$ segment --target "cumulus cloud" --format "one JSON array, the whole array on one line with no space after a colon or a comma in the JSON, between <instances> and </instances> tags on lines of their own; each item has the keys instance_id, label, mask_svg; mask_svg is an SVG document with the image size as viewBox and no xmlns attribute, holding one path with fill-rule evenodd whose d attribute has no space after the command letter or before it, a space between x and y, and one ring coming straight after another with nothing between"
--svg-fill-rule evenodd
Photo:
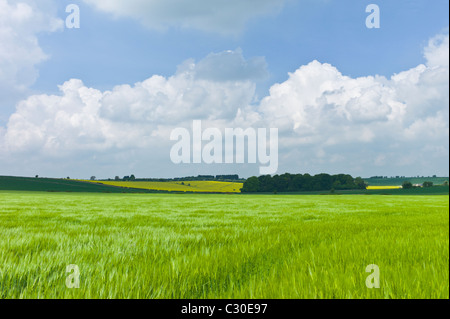
<instances>
[{"instance_id":1,"label":"cumulus cloud","mask_svg":"<svg viewBox=\"0 0 450 319\"><path fill-rule=\"evenodd\" d=\"M254 98L255 90L255 84L252 80L265 76L267 72L265 60L261 58L244 59L240 50L212 54L197 63L193 60L189 60L180 65L176 74L171 77L154 76L132 87L128 85L119 86L104 94L100 113L103 117L113 121L140 122L159 124L176 124L188 119L228 120L234 118L239 108L250 104Z\"/></svg>"},{"instance_id":2,"label":"cumulus cloud","mask_svg":"<svg viewBox=\"0 0 450 319\"><path fill-rule=\"evenodd\" d=\"M285 82L273 85L269 94L259 102L255 102L255 79L263 77L266 71L265 62L258 58L245 60L239 50L212 54L198 62L187 60L172 77L155 76L134 85L121 85L108 92L87 87L79 80L71 80L60 86L60 95L37 95L19 103L6 128L0 131L0 147L5 150L4 156L14 157L16 163L21 158L39 157L41 162L45 159L72 160L77 168L81 158L91 168L112 170L128 162L145 172L149 172L147 159L156 165L157 173L143 173L150 175L192 174L192 167L187 167L185 172L176 171L169 159L171 130L180 127L189 128L193 120L204 120L204 127L274 127L280 130L280 172L347 172L355 175L378 174L430 174L435 169L448 174L449 102L449 68L444 57L448 55L448 33L432 39L424 52L426 63L387 78L380 76L354 78L343 75L335 66L315 61L296 69Z\"/></svg>"},{"instance_id":3,"label":"cumulus cloud","mask_svg":"<svg viewBox=\"0 0 450 319\"><path fill-rule=\"evenodd\" d=\"M130 0L126 1L118 0L85 0L85 2L100 10L111 14L116 17L129 17L137 20L147 27L157 29L161 29L172 27L190 28L210 32L216 32L224 34L231 34L241 31L248 19L278 11L283 5L286 0L222 0L218 1L204 0L193 0L189 1L181 0Z\"/></svg>"},{"instance_id":4,"label":"cumulus cloud","mask_svg":"<svg viewBox=\"0 0 450 319\"><path fill-rule=\"evenodd\" d=\"M220 81L207 80L198 75L197 69L204 61L197 64L192 61L186 61L172 77L154 76L133 86L127 85L120 85L109 91L102 92L93 88L86 87L81 80L73 79L60 86L60 95L35 95L19 103L16 111L10 118L3 140L3 148L12 154L20 153L25 154L39 152L48 156L59 156L72 152L113 149L134 148L142 148L148 146L152 137L157 135L161 126L174 126L189 122L193 119L201 119L207 121L232 121L241 107L249 106L255 94L255 84L244 76L223 81L227 75L219 75L227 69L226 64L230 62L230 68L236 68L234 59L227 59L231 53L227 52L216 70L212 64L210 72L220 77Z\"/></svg>"},{"instance_id":5,"label":"cumulus cloud","mask_svg":"<svg viewBox=\"0 0 450 319\"><path fill-rule=\"evenodd\" d=\"M37 35L43 32L54 32L61 29L63 25L63 21L55 17L55 10L50 2L41 1L38 9L35 1L21 0L17 1L13 0L0 0L0 100L4 103L13 103L14 99L21 95L34 83L38 76L36 65L42 62L48 58L39 45Z\"/></svg>"},{"instance_id":6,"label":"cumulus cloud","mask_svg":"<svg viewBox=\"0 0 450 319\"><path fill-rule=\"evenodd\" d=\"M435 67L444 66L449 67L449 49L448 51L449 43L449 38L448 34L441 34L434 37L430 40L428 46L425 50L425 56L427 60L427 65L431 67Z\"/></svg>"},{"instance_id":7,"label":"cumulus cloud","mask_svg":"<svg viewBox=\"0 0 450 319\"><path fill-rule=\"evenodd\" d=\"M310 165L311 154L326 166L327 161L334 166L339 162L355 167L365 162L362 172L372 165L379 165L382 161L399 170L413 169L413 165L420 161L435 160L443 168L448 166L448 115L449 99L448 34L443 34L432 39L425 50L426 63L410 70L394 75L390 78L375 76L352 78L345 76L336 68L328 64L314 61L289 75L289 80L271 87L270 94L261 101L259 110L269 125L282 128L283 132L281 144L285 146L285 155L291 159L287 162L297 161L298 165ZM385 152L382 156L375 154L381 151ZM302 149L302 154L298 154L298 149ZM373 161L368 153L373 153ZM345 145L352 145L349 150ZM391 148L397 149L392 153ZM406 157L413 159L406 161Z\"/></svg>"}]
</instances>

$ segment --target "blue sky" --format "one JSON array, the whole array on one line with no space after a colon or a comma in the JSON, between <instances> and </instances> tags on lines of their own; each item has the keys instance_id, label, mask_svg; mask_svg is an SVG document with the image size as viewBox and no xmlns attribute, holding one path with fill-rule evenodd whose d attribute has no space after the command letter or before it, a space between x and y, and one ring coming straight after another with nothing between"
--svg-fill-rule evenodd
<instances>
[{"instance_id":1,"label":"blue sky","mask_svg":"<svg viewBox=\"0 0 450 319\"><path fill-rule=\"evenodd\" d=\"M197 30L173 28L162 31L147 29L137 21L127 18L114 19L108 14L99 12L81 1L60 1L57 14L62 18L66 17L65 3L77 3L81 8L82 28L40 35L42 49L52 57L39 66L40 76L33 88L46 92L56 90L56 86L70 78L83 78L86 84L105 89L119 84L139 82L153 74L169 76L175 72L177 65L190 58L199 60L210 53L241 48L247 57L262 56L266 58L270 76L262 86L266 90L272 83L286 80L287 73L315 59L337 66L343 74L354 77L378 74L388 76L425 62L421 50L430 38L448 27L448 1L440 0L432 1L376 1L381 10L382 28L369 30L365 27L366 6L375 1L346 0L342 1L289 1L279 13L251 19L239 34L225 35Z\"/></svg>"},{"instance_id":2,"label":"blue sky","mask_svg":"<svg viewBox=\"0 0 450 319\"><path fill-rule=\"evenodd\" d=\"M187 175L191 173L233 173L237 171L244 175L252 175L256 171L245 166L174 166L167 162L167 145L152 145L165 155L154 163L156 170L146 170L146 153L140 145L131 149L142 157L126 164L120 161L125 151L116 140L112 141L103 135L104 144L86 149L74 142L91 160L80 166L48 165L64 161L64 157L49 155L53 152L74 157L67 149L49 149L51 142L63 137L68 141L90 133L76 133L80 126L69 132L59 132L56 128L61 127L51 115L40 123L17 122L26 108L35 110L41 106L31 106L36 95L63 96L59 87L71 79L81 80L84 86L105 94L120 85L133 85L159 75L168 81L182 73L179 68L187 60L197 65L196 74L200 74L201 64L210 78L223 71L216 67L220 59L224 59L223 65L244 76L250 70L227 64L231 61L252 66L256 73L247 79L231 79L251 93L239 104L228 106L234 114L240 109L249 118L259 116L259 123L276 124L267 120L275 110L268 101L277 100L270 90L277 83L291 89L295 79L287 74L298 71L299 78L311 76L312 81L344 81L338 87L353 87L352 81L366 85L356 79L380 76L367 90L376 87L373 92L391 88L372 101L375 109L388 105L392 110L384 115L389 121L402 123L402 131L394 132L405 137L387 145L383 145L385 125L375 116L366 141L346 141L330 145L332 130L325 136L318 136L315 145L305 145L298 129L302 119L295 123L279 122L283 132L280 149L280 169L295 172L347 172L357 175L387 175L448 174L448 147L438 141L448 141L448 120L443 119L448 110L448 89L443 82L429 84L428 91L420 91L424 84L419 82L412 92L406 93L406 85L389 82L394 74L411 71L424 63L430 70L434 67L424 53L430 46L430 40L443 35L444 40L437 40L430 55L437 55L443 47L448 56L449 1L401 0L397 1L325 0L305 0L217 1L217 7L202 0L184 2L177 0L130 1L127 8L125 2L103 0L99 1L1 0L3 7L12 10L22 3L32 8L32 16L18 22L12 20L0 25L5 30L9 28L36 40L36 44L17 38L14 43L10 38L3 39L3 46L13 51L29 50L30 58L17 54L17 68L10 81L0 79L0 146L4 146L4 174L35 174L28 170L31 157L36 168L49 176L56 174L90 176L85 167L99 167L97 175L110 176L135 170L137 174L151 176L166 170L174 174ZM393 165L390 159L402 156L395 153L396 145L404 145L398 151L411 155L426 151L423 143L428 144L435 154L434 165L429 165L423 158ZM154 127L149 131L139 131L135 136L159 136L163 130L154 128L185 126L199 114L193 105L192 119L187 116L177 123L159 122L152 118L147 119ZM65 9L71 2L80 6L81 29L64 29ZM365 24L367 4L378 4L381 11L381 29L368 29ZM336 130L342 133L362 130L349 109L349 102L336 102L336 109L346 108L348 124ZM441 135L431 136L429 141L413 137L412 130L427 125L442 125ZM423 111L400 96L422 95L437 90L437 94L422 102ZM279 100L292 112L286 118L298 118L310 106ZM212 112L202 116L206 120L215 120L237 125L237 117ZM362 149L366 155L357 160L360 165L349 165L348 157ZM36 71L34 78L23 80L19 68ZM112 119L102 117L106 113L103 96L98 116L100 122ZM309 158L297 159L296 152L316 154ZM211 96L215 95L205 83L196 83ZM329 70L330 78L321 73L329 63L336 70ZM299 86L289 96L304 92L308 88ZM30 136L43 136L39 143L27 140ZM71 123L80 116L73 106ZM0 49L0 67L11 65L11 61L2 63ZM42 50L46 57L36 55L36 49ZM226 58L226 51L233 52L231 60ZM325 153L334 161L322 160ZM321 65L309 65L316 59ZM317 102L326 95L315 96ZM216 60L207 59L217 53ZM448 73L448 64L441 67ZM20 111L18 106L28 100ZM197 106L206 100L196 100ZM24 146L14 151L17 144ZM394 119L401 112L403 117Z\"/></svg>"}]
</instances>

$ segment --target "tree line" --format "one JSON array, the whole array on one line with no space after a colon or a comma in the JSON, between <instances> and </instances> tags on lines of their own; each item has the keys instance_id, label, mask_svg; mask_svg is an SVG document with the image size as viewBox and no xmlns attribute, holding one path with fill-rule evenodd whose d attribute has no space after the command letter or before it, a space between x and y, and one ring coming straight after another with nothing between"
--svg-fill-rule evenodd
<instances>
[{"instance_id":1,"label":"tree line","mask_svg":"<svg viewBox=\"0 0 450 319\"><path fill-rule=\"evenodd\" d=\"M337 175L321 174L313 176L309 174L287 174L273 176L267 175L248 178L241 191L244 193L255 193L259 192L263 193L284 192L295 192L318 191L346 190L361 189L366 189L367 186L364 180L360 177L354 178L350 175L342 174Z\"/></svg>"}]
</instances>

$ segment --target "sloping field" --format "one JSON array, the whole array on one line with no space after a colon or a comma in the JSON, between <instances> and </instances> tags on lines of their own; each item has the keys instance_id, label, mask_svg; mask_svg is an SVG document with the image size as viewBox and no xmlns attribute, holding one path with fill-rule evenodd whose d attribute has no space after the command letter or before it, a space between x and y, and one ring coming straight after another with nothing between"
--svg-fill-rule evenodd
<instances>
[{"instance_id":1,"label":"sloping field","mask_svg":"<svg viewBox=\"0 0 450 319\"><path fill-rule=\"evenodd\" d=\"M149 190L113 187L111 186L93 183L89 183L81 181L62 179L38 178L20 177L0 176L0 190L19 191L55 192L72 192L95 193L119 193L150 192Z\"/></svg>"},{"instance_id":2,"label":"sloping field","mask_svg":"<svg viewBox=\"0 0 450 319\"><path fill-rule=\"evenodd\" d=\"M89 182L111 186L128 188L152 190L178 192L191 192L214 193L240 193L241 188L243 187L243 183L207 181L196 181L174 182L148 182L132 181L128 182L120 181L89 181Z\"/></svg>"}]
</instances>

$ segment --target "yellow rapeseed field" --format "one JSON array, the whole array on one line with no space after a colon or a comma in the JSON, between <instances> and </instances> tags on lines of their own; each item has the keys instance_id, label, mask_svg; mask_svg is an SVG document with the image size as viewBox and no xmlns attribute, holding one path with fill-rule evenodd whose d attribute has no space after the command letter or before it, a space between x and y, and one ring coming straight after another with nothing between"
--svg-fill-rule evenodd
<instances>
[{"instance_id":1,"label":"yellow rapeseed field","mask_svg":"<svg viewBox=\"0 0 450 319\"><path fill-rule=\"evenodd\" d=\"M84 181L86 182L90 182L119 187L143 189L165 191L190 192L222 193L240 193L241 188L243 187L243 183L208 181L195 181L173 182L155 182L125 181Z\"/></svg>"},{"instance_id":2,"label":"yellow rapeseed field","mask_svg":"<svg viewBox=\"0 0 450 319\"><path fill-rule=\"evenodd\" d=\"M396 189L400 189L403 187L401 186L368 186L367 189L370 190L383 190Z\"/></svg>"}]
</instances>

